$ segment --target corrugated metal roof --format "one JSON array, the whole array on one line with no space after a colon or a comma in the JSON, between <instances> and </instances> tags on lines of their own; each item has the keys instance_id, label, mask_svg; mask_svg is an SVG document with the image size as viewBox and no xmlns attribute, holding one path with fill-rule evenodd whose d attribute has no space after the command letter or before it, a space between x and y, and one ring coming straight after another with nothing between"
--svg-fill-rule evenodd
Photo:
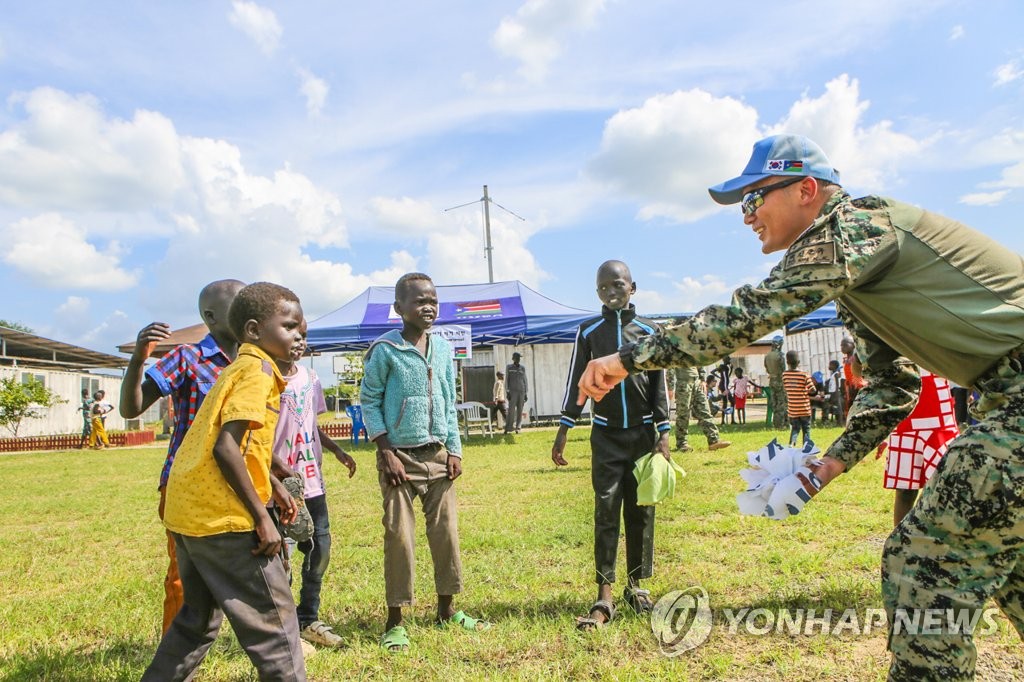
<instances>
[{"instance_id":1,"label":"corrugated metal roof","mask_svg":"<svg viewBox=\"0 0 1024 682\"><path fill-rule=\"evenodd\" d=\"M70 368L92 369L97 368L124 368L128 359L49 339L30 333L4 327L0 327L0 363L6 364L58 366Z\"/></svg>"}]
</instances>

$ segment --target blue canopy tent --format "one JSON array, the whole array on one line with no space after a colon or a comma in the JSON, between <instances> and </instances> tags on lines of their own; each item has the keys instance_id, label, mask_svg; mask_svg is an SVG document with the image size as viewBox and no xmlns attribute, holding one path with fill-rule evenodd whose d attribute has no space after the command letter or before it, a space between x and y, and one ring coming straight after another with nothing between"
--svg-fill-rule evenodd
<instances>
[{"instance_id":1,"label":"blue canopy tent","mask_svg":"<svg viewBox=\"0 0 1024 682\"><path fill-rule=\"evenodd\" d=\"M531 289L517 280L486 284L438 286L439 312L435 325L455 324L471 326L472 345L564 343L573 342L579 323L598 313L563 305ZM401 318L393 311L394 287L370 287L346 305L311 322L308 331L308 343L311 349L320 352L364 351L373 340L391 329L401 328Z\"/></svg>"},{"instance_id":2,"label":"blue canopy tent","mask_svg":"<svg viewBox=\"0 0 1024 682\"><path fill-rule=\"evenodd\" d=\"M828 327L843 327L841 319L837 316L836 303L830 302L811 313L795 320L786 325L786 329L787 333L794 333Z\"/></svg>"}]
</instances>

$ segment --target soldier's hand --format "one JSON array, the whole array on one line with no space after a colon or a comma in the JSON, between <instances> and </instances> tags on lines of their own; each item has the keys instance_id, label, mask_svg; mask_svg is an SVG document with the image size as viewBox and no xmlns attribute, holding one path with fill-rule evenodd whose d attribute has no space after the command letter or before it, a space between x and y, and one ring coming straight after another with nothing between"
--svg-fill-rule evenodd
<instances>
[{"instance_id":1,"label":"soldier's hand","mask_svg":"<svg viewBox=\"0 0 1024 682\"><path fill-rule=\"evenodd\" d=\"M590 360L578 384L580 392L577 402L578 405L583 405L588 397L596 402L600 400L613 388L628 376L628 374L617 353Z\"/></svg>"}]
</instances>

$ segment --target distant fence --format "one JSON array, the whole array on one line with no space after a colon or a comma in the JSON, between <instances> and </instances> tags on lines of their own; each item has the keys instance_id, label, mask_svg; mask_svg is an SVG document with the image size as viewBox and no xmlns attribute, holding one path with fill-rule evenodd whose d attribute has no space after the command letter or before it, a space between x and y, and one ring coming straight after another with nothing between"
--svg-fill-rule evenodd
<instances>
[{"instance_id":1,"label":"distant fence","mask_svg":"<svg viewBox=\"0 0 1024 682\"><path fill-rule=\"evenodd\" d=\"M326 434L332 438L350 438L352 435L352 426L351 422L331 422L321 427Z\"/></svg>"},{"instance_id":2,"label":"distant fence","mask_svg":"<svg viewBox=\"0 0 1024 682\"><path fill-rule=\"evenodd\" d=\"M63 435L33 436L18 438L0 438L0 452L16 452L46 450L64 450L77 449L81 443L81 434L65 434ZM140 431L116 432L108 434L108 438L112 446L137 446L155 442L155 433L149 429Z\"/></svg>"}]
</instances>

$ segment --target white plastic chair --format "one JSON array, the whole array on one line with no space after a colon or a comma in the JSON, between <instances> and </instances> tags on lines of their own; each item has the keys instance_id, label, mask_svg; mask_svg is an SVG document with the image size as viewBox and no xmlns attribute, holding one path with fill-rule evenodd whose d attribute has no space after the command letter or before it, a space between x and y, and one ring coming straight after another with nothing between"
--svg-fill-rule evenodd
<instances>
[{"instance_id":1,"label":"white plastic chair","mask_svg":"<svg viewBox=\"0 0 1024 682\"><path fill-rule=\"evenodd\" d=\"M482 435L493 437L494 431L489 409L483 404L479 402L467 402L460 405L459 408L463 417L466 438L469 438L470 432L472 428L477 427L481 429Z\"/></svg>"}]
</instances>

